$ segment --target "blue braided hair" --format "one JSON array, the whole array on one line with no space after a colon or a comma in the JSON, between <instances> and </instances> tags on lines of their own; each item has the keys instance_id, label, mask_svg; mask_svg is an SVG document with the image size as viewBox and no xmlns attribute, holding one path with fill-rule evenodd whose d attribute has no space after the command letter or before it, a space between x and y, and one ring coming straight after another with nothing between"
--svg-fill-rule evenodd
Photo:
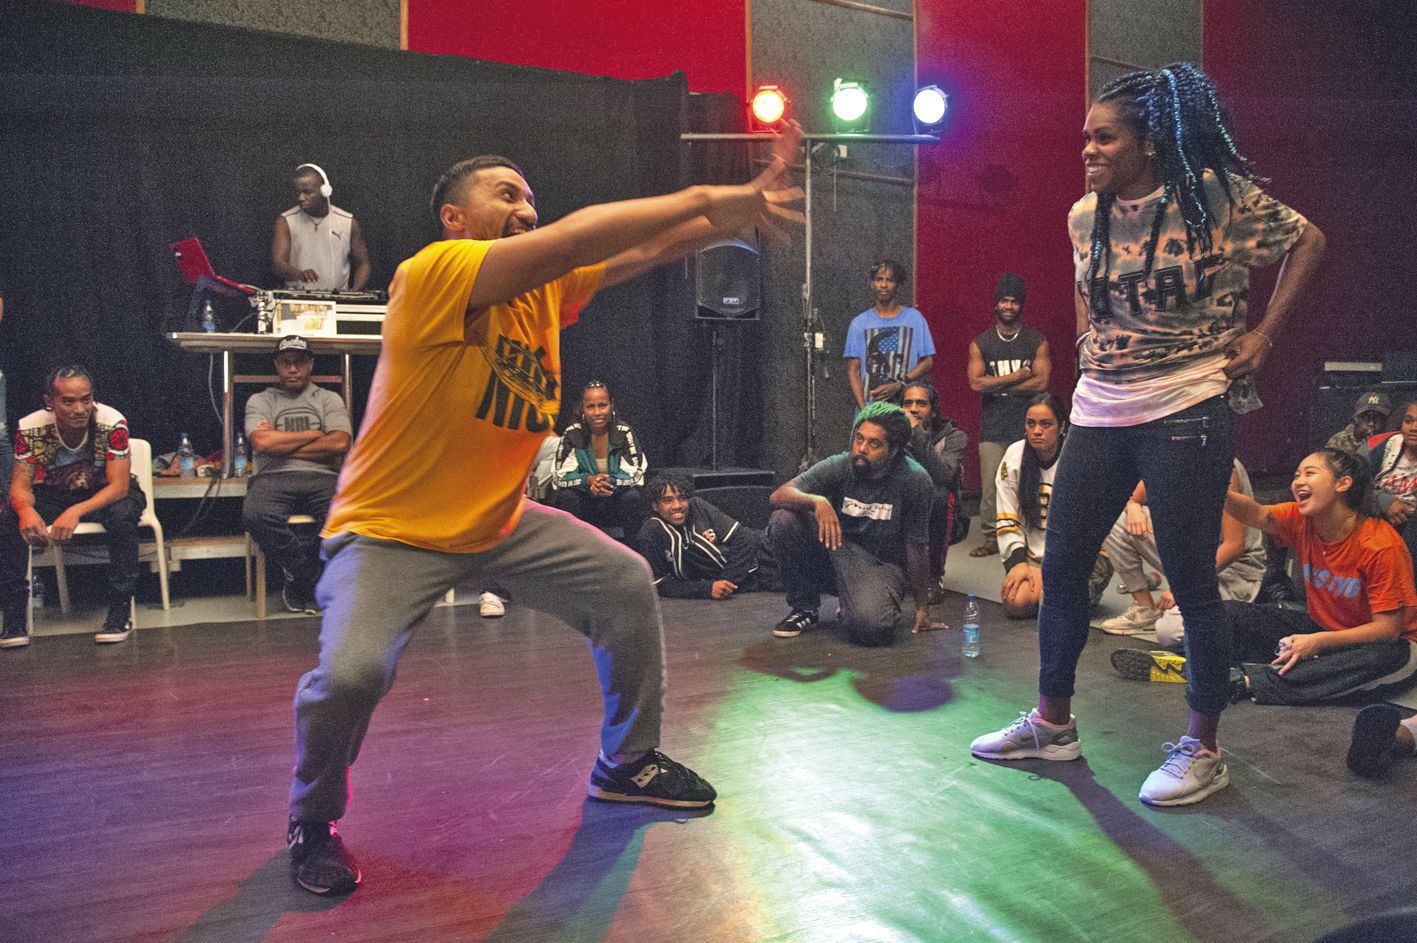
<instances>
[{"instance_id":1,"label":"blue braided hair","mask_svg":"<svg viewBox=\"0 0 1417 943\"><path fill-rule=\"evenodd\" d=\"M1203 184L1205 170L1212 171L1231 202L1230 175L1262 184L1268 183L1239 150L1230 128L1230 118L1220 101L1212 79L1190 63L1174 63L1154 72L1136 71L1119 76L1104 87L1095 102L1116 104L1121 115L1154 149L1154 159L1164 186L1145 251L1144 279L1150 278L1164 215L1173 203L1178 206L1185 226L1188 254L1211 251L1215 224ZM1110 215L1117 196L1113 193L1098 193L1091 244L1088 285L1101 273L1104 278L1110 278Z\"/></svg>"}]
</instances>

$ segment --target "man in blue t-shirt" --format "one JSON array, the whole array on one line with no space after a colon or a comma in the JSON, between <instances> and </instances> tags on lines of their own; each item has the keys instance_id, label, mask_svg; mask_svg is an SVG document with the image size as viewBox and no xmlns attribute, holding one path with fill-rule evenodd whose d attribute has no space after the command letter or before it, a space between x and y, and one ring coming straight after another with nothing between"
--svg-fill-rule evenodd
<instances>
[{"instance_id":1,"label":"man in blue t-shirt","mask_svg":"<svg viewBox=\"0 0 1417 943\"><path fill-rule=\"evenodd\" d=\"M849 327L843 355L848 362L847 376L859 411L867 402L882 401L898 402L908 381L928 376L932 366L935 349L927 323L918 309L902 305L897 299L898 292L908 281L908 270L895 260L883 259L870 268L870 285L875 297L875 305L855 317Z\"/></svg>"},{"instance_id":2,"label":"man in blue t-shirt","mask_svg":"<svg viewBox=\"0 0 1417 943\"><path fill-rule=\"evenodd\" d=\"M866 405L855 422L850 450L823 460L772 493L773 512L767 538L775 556L791 612L772 630L775 637L790 638L816 626L821 592L839 597L841 626L850 640L862 645L887 645L893 643L907 595L914 599L914 632L929 628L929 519L934 487L927 472L904 452L911 435L910 420L899 406L877 402Z\"/></svg>"}]
</instances>

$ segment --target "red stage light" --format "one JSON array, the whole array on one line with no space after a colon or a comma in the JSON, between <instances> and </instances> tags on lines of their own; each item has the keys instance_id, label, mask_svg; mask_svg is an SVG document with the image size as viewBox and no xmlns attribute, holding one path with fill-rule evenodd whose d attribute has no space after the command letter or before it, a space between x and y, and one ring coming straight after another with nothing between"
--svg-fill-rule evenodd
<instances>
[{"instance_id":1,"label":"red stage light","mask_svg":"<svg viewBox=\"0 0 1417 943\"><path fill-rule=\"evenodd\" d=\"M758 88L750 102L750 114L753 120L753 130L772 130L783 120L787 113L788 99L778 86L772 85L763 85Z\"/></svg>"}]
</instances>

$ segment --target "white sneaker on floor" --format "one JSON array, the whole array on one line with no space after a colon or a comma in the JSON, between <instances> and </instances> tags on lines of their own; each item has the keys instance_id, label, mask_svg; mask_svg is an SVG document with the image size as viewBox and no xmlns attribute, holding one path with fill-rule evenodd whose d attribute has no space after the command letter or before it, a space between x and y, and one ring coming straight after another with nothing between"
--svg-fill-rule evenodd
<instances>
[{"instance_id":1,"label":"white sneaker on floor","mask_svg":"<svg viewBox=\"0 0 1417 943\"><path fill-rule=\"evenodd\" d=\"M1036 758L1058 761L1074 760L1082 756L1075 718L1071 718L1067 726L1055 726L1043 721L1036 709L1026 714L1021 712L1019 719L1000 731L980 736L971 743L970 750L974 756L987 759L1010 760Z\"/></svg>"},{"instance_id":2,"label":"white sneaker on floor","mask_svg":"<svg viewBox=\"0 0 1417 943\"><path fill-rule=\"evenodd\" d=\"M1207 750L1199 741L1184 735L1178 743L1165 743L1162 748L1169 751L1166 761L1144 781L1139 794L1141 801L1152 806L1176 806L1196 803L1229 784L1228 769L1220 753Z\"/></svg>"},{"instance_id":3,"label":"white sneaker on floor","mask_svg":"<svg viewBox=\"0 0 1417 943\"><path fill-rule=\"evenodd\" d=\"M1117 635L1134 635L1152 631L1165 610L1133 604L1119 615L1098 623L1098 628L1107 633Z\"/></svg>"},{"instance_id":4,"label":"white sneaker on floor","mask_svg":"<svg viewBox=\"0 0 1417 943\"><path fill-rule=\"evenodd\" d=\"M495 594L490 592L484 592L480 594L479 607L479 614L484 618L493 618L505 616L505 605L503 600Z\"/></svg>"}]
</instances>

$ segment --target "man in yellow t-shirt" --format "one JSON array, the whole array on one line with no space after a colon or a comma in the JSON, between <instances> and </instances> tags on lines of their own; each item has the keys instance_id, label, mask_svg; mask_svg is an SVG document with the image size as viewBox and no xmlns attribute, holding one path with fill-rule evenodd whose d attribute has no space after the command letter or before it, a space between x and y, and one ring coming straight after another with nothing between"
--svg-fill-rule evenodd
<instances>
[{"instance_id":1,"label":"man in yellow t-shirt","mask_svg":"<svg viewBox=\"0 0 1417 943\"><path fill-rule=\"evenodd\" d=\"M775 140L772 165L748 185L690 188L673 194L588 207L539 229L533 193L519 167L502 157L476 157L453 165L435 185L431 208L445 236L401 264L392 281L380 355L359 437L348 455L323 533L327 565L316 594L324 611L319 665L301 679L296 696L296 763L290 795L289 861L295 882L314 893L347 893L362 877L334 827L348 805L348 766L357 755L374 709L392 684L397 661L413 629L450 586L497 583L523 603L560 617L590 640L606 708L599 752L588 789L592 798L684 808L707 807L717 795L702 777L658 752L663 693L662 627L649 569L641 557L567 514L523 500L527 472L560 407L559 331L597 291L753 226L776 235L779 220L802 218L781 205L801 198L800 190L783 188L787 159L798 150L800 128Z\"/></svg>"}]
</instances>

